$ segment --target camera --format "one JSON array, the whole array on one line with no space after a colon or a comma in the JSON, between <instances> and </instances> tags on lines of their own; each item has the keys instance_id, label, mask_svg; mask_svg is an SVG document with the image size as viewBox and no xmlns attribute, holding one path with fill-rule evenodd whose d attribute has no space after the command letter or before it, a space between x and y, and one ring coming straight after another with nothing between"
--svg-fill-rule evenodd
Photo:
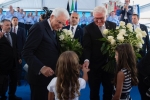
<instances>
[{"instance_id":1,"label":"camera","mask_svg":"<svg viewBox=\"0 0 150 100\"><path fill-rule=\"evenodd\" d=\"M43 9L45 13L45 14L40 15L42 16L42 19L46 19L50 18L50 16L52 12L52 10L50 10L46 7L43 7Z\"/></svg>"}]
</instances>

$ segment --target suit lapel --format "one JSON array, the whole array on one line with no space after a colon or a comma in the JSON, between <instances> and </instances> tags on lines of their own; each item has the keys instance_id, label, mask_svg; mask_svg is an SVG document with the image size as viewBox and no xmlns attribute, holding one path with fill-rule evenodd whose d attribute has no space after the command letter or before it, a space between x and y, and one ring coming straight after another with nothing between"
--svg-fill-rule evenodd
<instances>
[{"instance_id":1,"label":"suit lapel","mask_svg":"<svg viewBox=\"0 0 150 100\"><path fill-rule=\"evenodd\" d=\"M19 33L20 29L18 26L17 35Z\"/></svg>"},{"instance_id":2,"label":"suit lapel","mask_svg":"<svg viewBox=\"0 0 150 100\"><path fill-rule=\"evenodd\" d=\"M57 42L53 35L53 32L50 27L47 21L47 20L44 21L45 27L45 28L48 34L53 41L56 46L57 46Z\"/></svg>"},{"instance_id":3,"label":"suit lapel","mask_svg":"<svg viewBox=\"0 0 150 100\"><path fill-rule=\"evenodd\" d=\"M11 46L9 42L5 36L4 35L2 39L4 39L4 41L5 41Z\"/></svg>"},{"instance_id":4,"label":"suit lapel","mask_svg":"<svg viewBox=\"0 0 150 100\"><path fill-rule=\"evenodd\" d=\"M140 24L140 27L142 31L144 31L144 27Z\"/></svg>"},{"instance_id":5,"label":"suit lapel","mask_svg":"<svg viewBox=\"0 0 150 100\"><path fill-rule=\"evenodd\" d=\"M78 25L75 31L74 38L80 37L79 36L79 30L80 32Z\"/></svg>"}]
</instances>

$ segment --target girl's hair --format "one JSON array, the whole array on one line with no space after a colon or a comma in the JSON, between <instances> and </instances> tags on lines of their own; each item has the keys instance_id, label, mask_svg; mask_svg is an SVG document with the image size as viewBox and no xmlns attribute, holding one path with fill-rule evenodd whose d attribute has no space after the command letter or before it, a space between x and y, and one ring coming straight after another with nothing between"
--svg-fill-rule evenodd
<instances>
[{"instance_id":1,"label":"girl's hair","mask_svg":"<svg viewBox=\"0 0 150 100\"><path fill-rule=\"evenodd\" d=\"M118 82L117 81L117 73L123 68L125 68L130 71L131 77L131 84L133 85L137 85L138 83L137 75L136 60L135 54L132 46L128 43L123 43L125 44L121 44L117 46L115 50L116 50L117 53L118 51L118 59L117 66L118 66L116 70L116 76L114 80L114 83Z\"/></svg>"},{"instance_id":2,"label":"girl's hair","mask_svg":"<svg viewBox=\"0 0 150 100\"><path fill-rule=\"evenodd\" d=\"M80 85L78 80L79 76L79 59L76 53L72 51L65 51L67 52L63 52L58 59L56 67L56 77L57 75L56 90L58 99L63 100L67 100L74 99L78 94L78 96L80 95L79 90Z\"/></svg>"}]
</instances>

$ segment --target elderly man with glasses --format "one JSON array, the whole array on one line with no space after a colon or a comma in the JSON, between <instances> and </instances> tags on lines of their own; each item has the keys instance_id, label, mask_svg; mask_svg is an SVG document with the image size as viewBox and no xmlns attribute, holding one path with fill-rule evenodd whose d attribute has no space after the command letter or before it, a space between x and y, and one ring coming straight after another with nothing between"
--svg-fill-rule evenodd
<instances>
[{"instance_id":1,"label":"elderly man with glasses","mask_svg":"<svg viewBox=\"0 0 150 100\"><path fill-rule=\"evenodd\" d=\"M106 21L106 16L107 12L105 7L101 6L98 6L94 8L93 14L94 18L94 22L93 22L86 26L84 30L83 45L84 51L83 49L84 58L84 62L83 67L89 68L90 70L88 74L90 91L90 100L100 100L99 94L100 89L100 85L102 84L104 88L103 91L104 92L103 96L103 100L111 100L112 98L113 89L113 85L111 82L114 76L113 74L106 72L101 68L107 63L108 57L107 55L103 55L101 51L100 50L101 47L103 43L104 42L97 40L104 37L103 36L102 33L104 29L114 29L116 28L116 24L112 22L108 21Z\"/></svg>"}]
</instances>

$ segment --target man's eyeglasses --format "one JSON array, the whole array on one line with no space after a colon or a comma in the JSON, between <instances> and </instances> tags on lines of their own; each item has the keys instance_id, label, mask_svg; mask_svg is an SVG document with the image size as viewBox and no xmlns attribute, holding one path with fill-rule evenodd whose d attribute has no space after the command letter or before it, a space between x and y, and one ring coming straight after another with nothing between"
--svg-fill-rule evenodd
<instances>
[{"instance_id":1,"label":"man's eyeglasses","mask_svg":"<svg viewBox=\"0 0 150 100\"><path fill-rule=\"evenodd\" d=\"M100 18L94 18L95 21L101 20L102 21L106 18L102 17Z\"/></svg>"}]
</instances>

